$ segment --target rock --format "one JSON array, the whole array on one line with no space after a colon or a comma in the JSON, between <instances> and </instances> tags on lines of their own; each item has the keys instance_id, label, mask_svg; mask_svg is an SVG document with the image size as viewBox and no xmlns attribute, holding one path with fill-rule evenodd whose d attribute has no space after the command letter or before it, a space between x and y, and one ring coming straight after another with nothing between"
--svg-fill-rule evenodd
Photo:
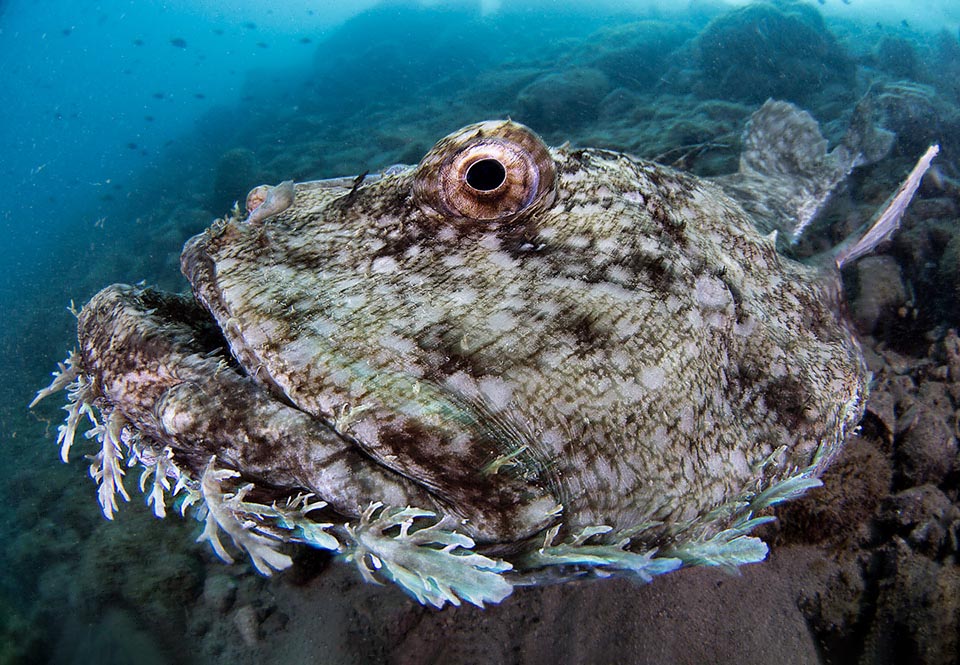
<instances>
[{"instance_id":1,"label":"rock","mask_svg":"<svg viewBox=\"0 0 960 665\"><path fill-rule=\"evenodd\" d=\"M695 665L705 663L812 665L821 663L814 640L796 601L801 589L816 585L813 560L823 567L821 554L811 549L787 548L776 551L768 562L758 566L746 566L734 577L714 568L688 569L644 585L625 579L525 589L491 612L465 606L442 612L421 612L421 619L391 647L389 662L398 665L433 663L504 665L518 663L533 665L628 663L635 665Z\"/></svg>"},{"instance_id":2,"label":"rock","mask_svg":"<svg viewBox=\"0 0 960 665\"><path fill-rule=\"evenodd\" d=\"M912 487L925 484L939 484L955 469L957 452L957 442L952 429L945 421L941 414L924 403L919 402L898 420L898 430L902 430L895 440L895 459L898 470L897 484L902 487Z\"/></svg>"},{"instance_id":3,"label":"rock","mask_svg":"<svg viewBox=\"0 0 960 665\"><path fill-rule=\"evenodd\" d=\"M856 632L869 610L863 606L863 598L867 590L867 584L858 561L849 559L840 563L824 583L823 588L803 588L798 604L818 639L823 653L829 653L831 657L827 662L840 663L853 663L856 658Z\"/></svg>"},{"instance_id":4,"label":"rock","mask_svg":"<svg viewBox=\"0 0 960 665\"><path fill-rule=\"evenodd\" d=\"M893 665L903 663L918 665L937 665L957 662L960 650L960 568L953 564L942 565L914 552L902 541L894 541L884 552L884 573L879 581L875 615L870 624L860 662L878 665Z\"/></svg>"},{"instance_id":5,"label":"rock","mask_svg":"<svg viewBox=\"0 0 960 665\"><path fill-rule=\"evenodd\" d=\"M883 71L897 78L918 80L921 76L921 62L911 42L901 37L891 36L883 36L877 45L875 55L877 67Z\"/></svg>"},{"instance_id":6,"label":"rock","mask_svg":"<svg viewBox=\"0 0 960 665\"><path fill-rule=\"evenodd\" d=\"M872 334L877 331L878 324L897 318L899 310L905 306L908 297L899 266L894 258L888 255L867 256L856 263L855 267L858 284L858 295L852 303L852 315L859 331L864 334Z\"/></svg>"},{"instance_id":7,"label":"rock","mask_svg":"<svg viewBox=\"0 0 960 665\"><path fill-rule=\"evenodd\" d=\"M181 630L184 622L183 608L193 604L202 591L202 567L197 557L177 546L166 534L172 529L188 530L189 524L158 520L143 507L124 506L113 523L103 520L96 528L92 536L85 541L74 581L77 605L93 614L103 612L105 608L121 604L137 608L139 619L149 625L167 625L172 632ZM139 561L136 567L128 565L130 561ZM118 523L127 527L114 528Z\"/></svg>"},{"instance_id":8,"label":"rock","mask_svg":"<svg viewBox=\"0 0 960 665\"><path fill-rule=\"evenodd\" d=\"M960 521L960 511L941 490L932 485L924 485L899 492L884 501L878 518L879 523L883 528L892 529L897 538L901 538L921 554L932 558L936 558L949 553L956 553L956 534Z\"/></svg>"},{"instance_id":9,"label":"rock","mask_svg":"<svg viewBox=\"0 0 960 665\"><path fill-rule=\"evenodd\" d=\"M90 663L101 665L162 665L174 661L176 651L170 648L163 648L154 625L145 622L132 611L116 607L108 607L100 614L85 621L79 616L69 616L58 632L59 638L48 661L68 665L84 665Z\"/></svg>"},{"instance_id":10,"label":"rock","mask_svg":"<svg viewBox=\"0 0 960 665\"><path fill-rule=\"evenodd\" d=\"M220 614L225 614L233 604L237 593L237 586L233 579L227 575L216 573L208 576L204 582L202 597L203 601L212 609Z\"/></svg>"},{"instance_id":11,"label":"rock","mask_svg":"<svg viewBox=\"0 0 960 665\"><path fill-rule=\"evenodd\" d=\"M550 73L535 80L520 91L517 96L517 103L519 108L518 119L540 132L567 130L571 126L594 120L598 117L600 105L610 88L610 82L601 70L590 68L578 68L559 72Z\"/></svg>"},{"instance_id":12,"label":"rock","mask_svg":"<svg viewBox=\"0 0 960 665\"><path fill-rule=\"evenodd\" d=\"M778 547L784 543L848 542L856 540L861 525L865 525L889 490L893 473L889 458L881 450L881 444L861 436L849 438L842 453L822 476L823 486L814 490L800 500L782 505L776 511L777 517L775 543Z\"/></svg>"},{"instance_id":13,"label":"rock","mask_svg":"<svg viewBox=\"0 0 960 665\"><path fill-rule=\"evenodd\" d=\"M656 84L667 69L677 48L693 35L687 27L650 20L612 26L601 29L586 39L576 59L586 66L595 68L603 72L613 84L645 92Z\"/></svg>"},{"instance_id":14,"label":"rock","mask_svg":"<svg viewBox=\"0 0 960 665\"><path fill-rule=\"evenodd\" d=\"M943 286L948 304L953 310L953 315L950 319L955 321L960 320L960 275L960 233L951 238L943 252L937 270L938 282ZM960 373L953 375L958 379L960 379Z\"/></svg>"},{"instance_id":15,"label":"rock","mask_svg":"<svg viewBox=\"0 0 960 665\"><path fill-rule=\"evenodd\" d=\"M241 607L236 610L233 615L233 622L239 633L244 643L248 647L255 647L259 641L260 623L257 613L253 606L248 604Z\"/></svg>"},{"instance_id":16,"label":"rock","mask_svg":"<svg viewBox=\"0 0 960 665\"><path fill-rule=\"evenodd\" d=\"M838 84L848 89L854 88L854 63L826 28L820 15L814 8L796 3L769 4L757 3L731 11L713 20L695 40L696 65L700 73L696 83L696 91L700 96L759 104L772 97L802 104L830 86Z\"/></svg>"},{"instance_id":17,"label":"rock","mask_svg":"<svg viewBox=\"0 0 960 665\"><path fill-rule=\"evenodd\" d=\"M953 402L951 398L948 385L942 381L928 380L920 385L918 393L918 399L940 415L945 420L949 419L953 412Z\"/></svg>"},{"instance_id":18,"label":"rock","mask_svg":"<svg viewBox=\"0 0 960 665\"><path fill-rule=\"evenodd\" d=\"M870 103L877 114L880 126L896 135L895 144L895 153L907 156L911 161L924 152L929 145L936 142L947 143L950 138L945 128L956 122L956 110L939 98L934 88L909 80L898 80L875 85L869 94Z\"/></svg>"},{"instance_id":19,"label":"rock","mask_svg":"<svg viewBox=\"0 0 960 665\"><path fill-rule=\"evenodd\" d=\"M956 329L949 329L943 343L944 351L947 359L947 363L949 370L949 378L955 384L960 382L960 336L958 336Z\"/></svg>"},{"instance_id":20,"label":"rock","mask_svg":"<svg viewBox=\"0 0 960 665\"><path fill-rule=\"evenodd\" d=\"M884 381L871 390L868 398L867 413L872 416L879 425L883 440L889 445L893 440L896 427L896 398L890 390L888 379Z\"/></svg>"},{"instance_id":21,"label":"rock","mask_svg":"<svg viewBox=\"0 0 960 665\"><path fill-rule=\"evenodd\" d=\"M635 113L644 104L644 100L639 94L634 91L624 87L617 87L610 91L601 102L599 115L601 120L616 122Z\"/></svg>"}]
</instances>

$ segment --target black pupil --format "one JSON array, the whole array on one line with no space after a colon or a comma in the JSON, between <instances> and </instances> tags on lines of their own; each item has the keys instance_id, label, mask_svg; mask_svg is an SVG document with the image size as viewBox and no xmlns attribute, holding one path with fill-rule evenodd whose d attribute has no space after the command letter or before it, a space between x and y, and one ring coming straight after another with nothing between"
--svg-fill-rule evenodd
<instances>
[{"instance_id":1,"label":"black pupil","mask_svg":"<svg viewBox=\"0 0 960 665\"><path fill-rule=\"evenodd\" d=\"M466 174L466 181L468 185L477 190L484 191L490 191L496 189L504 182L506 174L504 166L497 159L488 158L477 161L468 168Z\"/></svg>"}]
</instances>

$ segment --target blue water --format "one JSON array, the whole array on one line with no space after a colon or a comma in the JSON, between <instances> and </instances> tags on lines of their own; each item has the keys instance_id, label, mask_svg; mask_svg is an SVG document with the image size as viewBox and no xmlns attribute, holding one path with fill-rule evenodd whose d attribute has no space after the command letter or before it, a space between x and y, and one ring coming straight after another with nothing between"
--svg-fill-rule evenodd
<instances>
[{"instance_id":1,"label":"blue water","mask_svg":"<svg viewBox=\"0 0 960 665\"><path fill-rule=\"evenodd\" d=\"M0 519L8 565L0 575L0 662L124 662L139 649L157 662L220 662L211 653L171 655L188 626L147 589L136 588L139 562L163 555L183 563L189 582L176 587L176 602L190 607L202 591L210 555L192 542L193 524L151 521L137 505L121 507L141 516L126 527L135 536L98 550L104 526L81 454L68 466L59 464L55 443L59 396L30 413L25 406L75 341L70 301L79 306L106 283L144 281L169 289L187 289L178 271L179 247L258 183L349 175L419 159L439 137L471 121L508 116L532 126L551 144L593 145L675 160L675 147L718 143L683 166L707 175L736 169L738 133L751 112L770 95L785 98L811 110L834 141L855 103L871 86L906 81L925 88L896 110L898 134L888 171L878 170L878 180L893 182L930 141L942 141L940 175L955 180L960 134L960 3L833 2L766 5L771 17L749 24L749 34L716 32L724 42L696 41L745 3L706 2L500 3L255 2L0 0L0 178L0 238L0 442L7 461L0 470L0 495L8 509ZM919 315L927 329L958 326L957 302L933 265L913 277L937 307ZM96 652L105 625L141 637ZM867 180L857 183L851 196L883 200ZM152 568L150 574L169 582L179 573ZM698 56L716 45L717 61Z\"/></svg>"}]
</instances>

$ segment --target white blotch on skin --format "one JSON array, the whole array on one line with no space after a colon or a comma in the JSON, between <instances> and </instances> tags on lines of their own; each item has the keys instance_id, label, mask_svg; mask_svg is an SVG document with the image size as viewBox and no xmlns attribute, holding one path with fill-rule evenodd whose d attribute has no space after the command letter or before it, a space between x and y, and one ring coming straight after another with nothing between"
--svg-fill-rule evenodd
<instances>
[{"instance_id":1,"label":"white blotch on skin","mask_svg":"<svg viewBox=\"0 0 960 665\"><path fill-rule=\"evenodd\" d=\"M342 302L342 307L347 310L355 310L366 304L366 296L363 294L354 294L345 297Z\"/></svg>"},{"instance_id":2,"label":"white blotch on skin","mask_svg":"<svg viewBox=\"0 0 960 665\"><path fill-rule=\"evenodd\" d=\"M696 279L694 287L696 300L703 308L708 309L721 310L726 308L731 301L731 297L729 292L723 282L717 278L705 275L701 275Z\"/></svg>"},{"instance_id":3,"label":"white blotch on skin","mask_svg":"<svg viewBox=\"0 0 960 665\"><path fill-rule=\"evenodd\" d=\"M479 395L477 384L474 378L462 371L458 371L448 376L444 381L446 387L467 397L475 397Z\"/></svg>"},{"instance_id":4,"label":"white blotch on skin","mask_svg":"<svg viewBox=\"0 0 960 665\"><path fill-rule=\"evenodd\" d=\"M642 399L645 394L645 390L641 386L637 384L635 380L631 378L620 382L618 386L618 392L622 398L631 402L636 402Z\"/></svg>"},{"instance_id":5,"label":"white blotch on skin","mask_svg":"<svg viewBox=\"0 0 960 665\"><path fill-rule=\"evenodd\" d=\"M733 333L742 336L748 336L752 334L756 327L757 323L756 319L752 316L748 316L741 322L735 322L733 328Z\"/></svg>"},{"instance_id":6,"label":"white blotch on skin","mask_svg":"<svg viewBox=\"0 0 960 665\"><path fill-rule=\"evenodd\" d=\"M399 266L397 262L394 258L387 256L375 258L371 265L370 272L377 274L388 274L397 272Z\"/></svg>"},{"instance_id":7,"label":"white blotch on skin","mask_svg":"<svg viewBox=\"0 0 960 665\"><path fill-rule=\"evenodd\" d=\"M598 295L612 297L619 300L632 300L635 294L619 285L612 283L602 282L592 285L591 290Z\"/></svg>"},{"instance_id":8,"label":"white blotch on skin","mask_svg":"<svg viewBox=\"0 0 960 665\"><path fill-rule=\"evenodd\" d=\"M497 311L486 318L487 324L492 331L497 332L508 332L513 330L516 326L516 320L513 315L506 311Z\"/></svg>"},{"instance_id":9,"label":"white blotch on skin","mask_svg":"<svg viewBox=\"0 0 960 665\"><path fill-rule=\"evenodd\" d=\"M494 234L484 234L478 243L479 246L491 251L496 251L500 249L501 245L500 239Z\"/></svg>"},{"instance_id":10,"label":"white blotch on skin","mask_svg":"<svg viewBox=\"0 0 960 665\"><path fill-rule=\"evenodd\" d=\"M308 336L303 336L287 343L282 349L281 356L286 364L297 367L306 367L313 363L319 351L314 339Z\"/></svg>"},{"instance_id":11,"label":"white blotch on skin","mask_svg":"<svg viewBox=\"0 0 960 665\"><path fill-rule=\"evenodd\" d=\"M457 238L457 233L454 227L448 226L441 226L436 232L435 237L438 241L445 242L452 241Z\"/></svg>"},{"instance_id":12,"label":"white blotch on skin","mask_svg":"<svg viewBox=\"0 0 960 665\"><path fill-rule=\"evenodd\" d=\"M653 432L650 437L650 442L654 449L663 449L667 448L670 441L665 427L659 425Z\"/></svg>"},{"instance_id":13,"label":"white blotch on skin","mask_svg":"<svg viewBox=\"0 0 960 665\"><path fill-rule=\"evenodd\" d=\"M679 311L684 304L680 299L673 295L669 295L663 303L670 314L673 314Z\"/></svg>"},{"instance_id":14,"label":"white blotch on skin","mask_svg":"<svg viewBox=\"0 0 960 665\"><path fill-rule=\"evenodd\" d=\"M511 384L499 377L493 376L485 376L480 378L478 383L481 393L486 397L489 404L496 412L505 409L510 403L513 396L514 388Z\"/></svg>"},{"instance_id":15,"label":"white blotch on skin","mask_svg":"<svg viewBox=\"0 0 960 665\"><path fill-rule=\"evenodd\" d=\"M727 320L722 313L718 312L714 312L705 317L705 321L710 327L717 328L725 327Z\"/></svg>"},{"instance_id":16,"label":"white blotch on skin","mask_svg":"<svg viewBox=\"0 0 960 665\"><path fill-rule=\"evenodd\" d=\"M325 338L332 336L338 331L338 327L336 324L325 318L318 318L308 324L308 328L318 336L318 337Z\"/></svg>"},{"instance_id":17,"label":"white blotch on skin","mask_svg":"<svg viewBox=\"0 0 960 665\"><path fill-rule=\"evenodd\" d=\"M665 380L665 374L663 369L656 366L646 367L642 369L640 378L645 387L650 390L657 390L663 387Z\"/></svg>"},{"instance_id":18,"label":"white blotch on skin","mask_svg":"<svg viewBox=\"0 0 960 665\"><path fill-rule=\"evenodd\" d=\"M550 300L544 300L536 303L535 307L537 311L546 317L553 318L561 311L561 307L556 301Z\"/></svg>"},{"instance_id":19,"label":"white blotch on skin","mask_svg":"<svg viewBox=\"0 0 960 665\"><path fill-rule=\"evenodd\" d=\"M679 431L685 434L693 434L695 422L694 412L692 406L687 405L682 408L678 422L678 427Z\"/></svg>"},{"instance_id":20,"label":"white blotch on skin","mask_svg":"<svg viewBox=\"0 0 960 665\"><path fill-rule=\"evenodd\" d=\"M379 428L376 420L369 418L364 418L352 424L349 429L352 435L359 441L372 446L376 446L379 442Z\"/></svg>"},{"instance_id":21,"label":"white blotch on skin","mask_svg":"<svg viewBox=\"0 0 960 665\"><path fill-rule=\"evenodd\" d=\"M499 251L493 251L488 256L488 260L495 265L501 268L509 269L513 269L517 266L517 262L507 253Z\"/></svg>"},{"instance_id":22,"label":"white blotch on skin","mask_svg":"<svg viewBox=\"0 0 960 665\"><path fill-rule=\"evenodd\" d=\"M620 339L628 339L632 337L641 329L643 322L635 318L629 317L619 317L616 322L613 330Z\"/></svg>"},{"instance_id":23,"label":"white blotch on skin","mask_svg":"<svg viewBox=\"0 0 960 665\"><path fill-rule=\"evenodd\" d=\"M623 266L611 265L606 268L606 276L608 280L622 285L626 285L631 281L633 274Z\"/></svg>"},{"instance_id":24,"label":"white blotch on skin","mask_svg":"<svg viewBox=\"0 0 960 665\"><path fill-rule=\"evenodd\" d=\"M569 416L576 412L578 406L577 402L569 401L561 397L559 397L553 401L553 405L559 413L565 416Z\"/></svg>"},{"instance_id":25,"label":"white blotch on skin","mask_svg":"<svg viewBox=\"0 0 960 665\"><path fill-rule=\"evenodd\" d=\"M450 254L446 254L441 257L441 261L443 265L449 268L454 268L462 266L465 264L465 258L463 254L457 253Z\"/></svg>"},{"instance_id":26,"label":"white blotch on skin","mask_svg":"<svg viewBox=\"0 0 960 665\"><path fill-rule=\"evenodd\" d=\"M416 344L410 340L396 335L389 334L381 337L379 341L381 347L393 350L401 355L412 354L417 348Z\"/></svg>"},{"instance_id":27,"label":"white blotch on skin","mask_svg":"<svg viewBox=\"0 0 960 665\"><path fill-rule=\"evenodd\" d=\"M469 305L476 301L477 297L477 294L475 290L468 288L464 288L453 292L448 296L452 305L457 305L461 306L465 305Z\"/></svg>"},{"instance_id":28,"label":"white blotch on skin","mask_svg":"<svg viewBox=\"0 0 960 665\"><path fill-rule=\"evenodd\" d=\"M447 452L455 456L466 456L470 451L474 438L470 432L457 432L447 440Z\"/></svg>"},{"instance_id":29,"label":"white blotch on skin","mask_svg":"<svg viewBox=\"0 0 960 665\"><path fill-rule=\"evenodd\" d=\"M595 241L594 247L598 254L611 255L620 253L622 242L622 240L615 238L602 238Z\"/></svg>"},{"instance_id":30,"label":"white blotch on skin","mask_svg":"<svg viewBox=\"0 0 960 665\"><path fill-rule=\"evenodd\" d=\"M542 445L549 450L554 451L559 453L562 449L565 440L561 432L553 427L549 429L545 430L539 435L539 439Z\"/></svg>"}]
</instances>

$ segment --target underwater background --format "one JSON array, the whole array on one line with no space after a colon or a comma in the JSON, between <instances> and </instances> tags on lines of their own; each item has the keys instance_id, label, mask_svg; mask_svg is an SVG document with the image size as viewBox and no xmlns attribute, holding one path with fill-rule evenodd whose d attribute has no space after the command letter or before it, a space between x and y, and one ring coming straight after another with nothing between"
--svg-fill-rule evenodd
<instances>
[{"instance_id":1,"label":"underwater background","mask_svg":"<svg viewBox=\"0 0 960 665\"><path fill-rule=\"evenodd\" d=\"M283 2L116 2L0 0L0 164L6 193L0 202L0 452L0 523L5 563L0 574L0 663L579 663L606 662L957 663L960 656L960 461L957 448L960 376L960 6L955 2L535 2ZM705 175L735 172L746 119L769 97L790 101L810 112L833 142L841 137L854 106L867 95L896 140L888 158L857 171L818 219L806 243L809 252L832 244L881 205L930 142L942 149L893 242L846 273L848 302L877 381L861 431L810 497L780 510L781 520L763 534L772 544L770 559L732 576L716 570L685 570L643 585L619 579L521 590L498 606L425 610L395 589L363 585L353 567L333 565L319 552L297 552L294 569L267 580L243 561L228 567L196 539L202 526L191 519L156 520L135 492L112 523L103 519L82 453L61 465L55 441L63 413L57 396L28 411L27 405L77 340L71 302L78 307L106 284L144 282L174 291L188 289L178 270L181 246L262 183L334 177L418 162L438 138L470 122L508 116L536 130L548 143L616 149Z\"/></svg>"}]
</instances>

